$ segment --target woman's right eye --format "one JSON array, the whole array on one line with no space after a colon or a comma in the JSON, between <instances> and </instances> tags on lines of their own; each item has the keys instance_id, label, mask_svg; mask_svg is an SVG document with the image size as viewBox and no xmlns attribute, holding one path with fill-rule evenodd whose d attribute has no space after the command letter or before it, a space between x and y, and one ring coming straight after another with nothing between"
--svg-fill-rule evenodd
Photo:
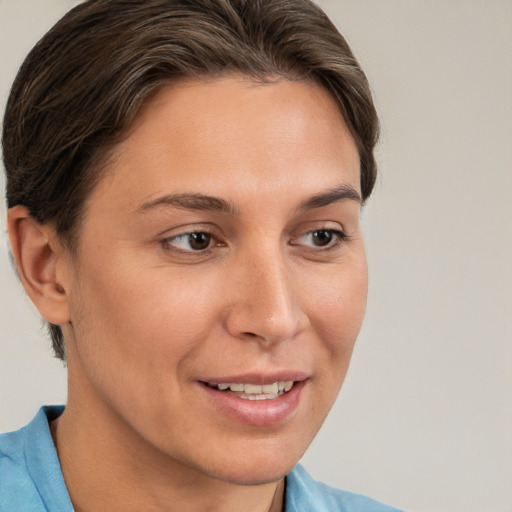
<instances>
[{"instance_id":1,"label":"woman's right eye","mask_svg":"<svg viewBox=\"0 0 512 512\"><path fill-rule=\"evenodd\" d=\"M192 252L198 252L205 251L210 248L213 238L211 234L204 232L191 232L187 233L183 233L166 239L164 241L165 246L171 246L181 251Z\"/></svg>"}]
</instances>

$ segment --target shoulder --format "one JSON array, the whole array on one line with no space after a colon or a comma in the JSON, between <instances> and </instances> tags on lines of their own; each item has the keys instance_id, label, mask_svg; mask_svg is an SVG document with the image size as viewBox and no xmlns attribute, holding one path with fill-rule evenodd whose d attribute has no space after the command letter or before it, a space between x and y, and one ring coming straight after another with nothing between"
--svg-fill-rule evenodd
<instances>
[{"instance_id":1,"label":"shoulder","mask_svg":"<svg viewBox=\"0 0 512 512\"><path fill-rule=\"evenodd\" d=\"M0 512L6 512L10 510L26 510L20 507L20 498L29 503L31 507L40 501L37 491L28 469L25 454L25 448L27 437L27 427L24 427L19 430L5 434L0 434Z\"/></svg>"},{"instance_id":2,"label":"shoulder","mask_svg":"<svg viewBox=\"0 0 512 512\"><path fill-rule=\"evenodd\" d=\"M286 512L400 512L399 510L383 504L367 497L357 494L337 489L322 483L314 480L301 465L297 465L291 473L286 477Z\"/></svg>"},{"instance_id":3,"label":"shoulder","mask_svg":"<svg viewBox=\"0 0 512 512\"><path fill-rule=\"evenodd\" d=\"M45 407L40 409L34 419L27 425L16 431L0 435L0 512L13 512L59 510L55 508L48 508L49 499L44 498L54 492L62 494L63 481L58 460L49 429L48 419L59 414L63 408Z\"/></svg>"}]
</instances>

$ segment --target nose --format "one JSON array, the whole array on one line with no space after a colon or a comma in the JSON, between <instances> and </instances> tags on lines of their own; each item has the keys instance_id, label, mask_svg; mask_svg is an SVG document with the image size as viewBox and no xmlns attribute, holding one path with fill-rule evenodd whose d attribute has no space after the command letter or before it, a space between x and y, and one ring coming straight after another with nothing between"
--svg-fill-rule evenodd
<instances>
[{"instance_id":1,"label":"nose","mask_svg":"<svg viewBox=\"0 0 512 512\"><path fill-rule=\"evenodd\" d=\"M240 255L240 260L233 265L229 285L233 299L227 310L226 320L226 329L233 336L240 339L249 339L254 340L264 345L270 345L292 339L307 327L309 320L302 303L298 285L293 278L292 273L280 254L266 254L260 251L257 255Z\"/></svg>"}]
</instances>

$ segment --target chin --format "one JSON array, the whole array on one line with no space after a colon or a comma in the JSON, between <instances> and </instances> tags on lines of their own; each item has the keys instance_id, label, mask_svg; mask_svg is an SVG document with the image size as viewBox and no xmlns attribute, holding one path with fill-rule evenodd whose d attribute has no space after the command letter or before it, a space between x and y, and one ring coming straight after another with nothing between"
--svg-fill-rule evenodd
<instances>
[{"instance_id":1,"label":"chin","mask_svg":"<svg viewBox=\"0 0 512 512\"><path fill-rule=\"evenodd\" d=\"M278 482L284 478L294 467L295 463L286 466L274 467L266 462L265 466L237 468L223 468L216 471L209 472L209 476L221 481L231 484L243 486L255 486Z\"/></svg>"},{"instance_id":2,"label":"chin","mask_svg":"<svg viewBox=\"0 0 512 512\"><path fill-rule=\"evenodd\" d=\"M230 457L223 460L208 467L207 472L210 476L222 481L233 484L246 486L261 485L279 481L285 477L294 467L297 463L305 450L299 450L295 449L289 450L283 450L283 446L279 449L270 450L266 447L262 449L252 446L248 443L244 450L238 449L233 450Z\"/></svg>"}]
</instances>

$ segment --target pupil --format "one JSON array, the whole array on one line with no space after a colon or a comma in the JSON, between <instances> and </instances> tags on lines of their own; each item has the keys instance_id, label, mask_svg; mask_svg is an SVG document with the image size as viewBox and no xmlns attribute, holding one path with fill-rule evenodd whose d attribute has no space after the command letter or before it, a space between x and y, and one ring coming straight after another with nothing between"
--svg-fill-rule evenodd
<instances>
[{"instance_id":1,"label":"pupil","mask_svg":"<svg viewBox=\"0 0 512 512\"><path fill-rule=\"evenodd\" d=\"M327 245L331 242L332 238L332 234L328 231L325 231L321 230L323 231L317 231L313 233L313 238L315 245L319 246L323 246Z\"/></svg>"},{"instance_id":2,"label":"pupil","mask_svg":"<svg viewBox=\"0 0 512 512\"><path fill-rule=\"evenodd\" d=\"M202 250L207 249L209 245L211 240L211 236L206 233L193 233L189 235L189 243L191 248L195 250Z\"/></svg>"}]
</instances>

